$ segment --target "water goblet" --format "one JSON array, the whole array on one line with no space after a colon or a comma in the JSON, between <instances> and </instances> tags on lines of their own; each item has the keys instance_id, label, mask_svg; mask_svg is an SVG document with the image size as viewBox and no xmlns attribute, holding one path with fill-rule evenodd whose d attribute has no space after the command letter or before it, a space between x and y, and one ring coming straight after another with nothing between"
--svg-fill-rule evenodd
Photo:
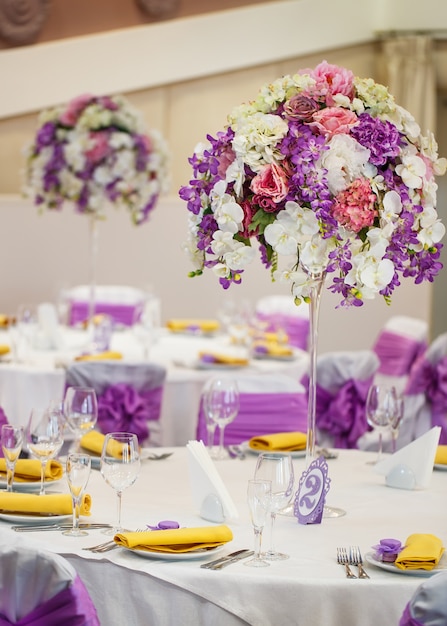
<instances>
[{"instance_id":1,"label":"water goblet","mask_svg":"<svg viewBox=\"0 0 447 626\"><path fill-rule=\"evenodd\" d=\"M378 434L378 454L375 463L378 463L382 459L383 443L383 433L389 428L392 417L397 411L398 398L396 389L393 386L389 387L385 385L373 384L368 391L366 402L366 418L368 423Z\"/></svg>"},{"instance_id":2,"label":"water goblet","mask_svg":"<svg viewBox=\"0 0 447 626\"><path fill-rule=\"evenodd\" d=\"M255 539L255 552L254 557L244 563L244 565L252 567L263 567L271 565L262 556L261 552L262 540L262 534L270 509L272 481L266 480L248 480L247 501L249 509L251 521L254 529Z\"/></svg>"},{"instance_id":3,"label":"water goblet","mask_svg":"<svg viewBox=\"0 0 447 626\"><path fill-rule=\"evenodd\" d=\"M204 394L204 408L208 416L219 428L219 446L217 452L213 457L217 460L227 459L229 455L224 447L224 432L226 425L234 420L239 410L239 391L236 381L229 378L221 378L217 377L210 380L205 389Z\"/></svg>"},{"instance_id":4,"label":"water goblet","mask_svg":"<svg viewBox=\"0 0 447 626\"><path fill-rule=\"evenodd\" d=\"M22 427L17 427L10 424L3 424L1 430L1 445L6 464L7 474L7 491L12 493L16 462L22 449L24 438L24 432Z\"/></svg>"},{"instance_id":5,"label":"water goblet","mask_svg":"<svg viewBox=\"0 0 447 626\"><path fill-rule=\"evenodd\" d=\"M276 551L274 543L274 530L277 513L286 508L289 504L293 495L294 479L294 472L291 454L286 453L267 452L259 455L255 470L254 478L257 479L267 480L271 482L270 515L270 547L262 556L268 560L283 560L289 558L289 555Z\"/></svg>"},{"instance_id":6,"label":"water goblet","mask_svg":"<svg viewBox=\"0 0 447 626\"><path fill-rule=\"evenodd\" d=\"M80 444L82 436L92 430L96 423L98 415L97 399L96 394L94 389L89 387L68 387L65 394L64 403L64 412L66 420L75 437L72 447L70 451L76 452L80 452L81 445Z\"/></svg>"},{"instance_id":7,"label":"water goblet","mask_svg":"<svg viewBox=\"0 0 447 626\"><path fill-rule=\"evenodd\" d=\"M79 521L81 500L89 479L91 468L91 458L89 454L69 453L66 462L66 475L72 499L73 509L73 523L72 528L63 532L64 535L76 537L86 535L89 533L79 528Z\"/></svg>"},{"instance_id":8,"label":"water goblet","mask_svg":"<svg viewBox=\"0 0 447 626\"><path fill-rule=\"evenodd\" d=\"M26 443L29 453L34 457L39 459L41 464L41 480L40 495L45 495L45 474L48 461L56 456L60 450L63 444L63 425L58 414L45 409L32 409L26 432Z\"/></svg>"},{"instance_id":9,"label":"water goblet","mask_svg":"<svg viewBox=\"0 0 447 626\"><path fill-rule=\"evenodd\" d=\"M115 534L122 531L121 518L121 508L122 492L134 484L138 476L140 468L140 453L138 440L136 434L121 432L117 432L107 434L104 441L101 457L100 466L101 473L107 484L117 491L117 522L116 526L112 531L108 530L104 534Z\"/></svg>"}]
</instances>

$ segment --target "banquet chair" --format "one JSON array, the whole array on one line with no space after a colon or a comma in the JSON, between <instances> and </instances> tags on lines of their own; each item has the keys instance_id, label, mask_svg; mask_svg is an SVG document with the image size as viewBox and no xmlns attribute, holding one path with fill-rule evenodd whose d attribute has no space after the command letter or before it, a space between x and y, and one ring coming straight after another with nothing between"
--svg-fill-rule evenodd
<instances>
[{"instance_id":1,"label":"banquet chair","mask_svg":"<svg viewBox=\"0 0 447 626\"><path fill-rule=\"evenodd\" d=\"M260 297L255 306L255 319L266 325L265 330L269 332L277 332L281 330L287 334L290 345L299 348L303 350L307 350L310 324L309 319L309 305L303 302L298 307L290 295Z\"/></svg>"},{"instance_id":2,"label":"banquet chair","mask_svg":"<svg viewBox=\"0 0 447 626\"><path fill-rule=\"evenodd\" d=\"M399 626L445 626L447 623L447 572L441 571L434 576L430 577L419 585L408 602L400 619Z\"/></svg>"},{"instance_id":3,"label":"banquet chair","mask_svg":"<svg viewBox=\"0 0 447 626\"><path fill-rule=\"evenodd\" d=\"M252 375L237 375L240 400L240 407L235 420L226 426L224 434L224 445L236 445L246 441L255 436L274 433L299 431L306 432L307 426L307 399L304 387L292 378L284 374ZM197 440L207 441L206 417L204 406L204 397L202 392L199 409L196 436Z\"/></svg>"},{"instance_id":4,"label":"banquet chair","mask_svg":"<svg viewBox=\"0 0 447 626\"><path fill-rule=\"evenodd\" d=\"M161 428L159 423L166 375L166 368L160 365L152 363L125 363L113 361L78 361L69 364L66 371L66 386L91 387L95 389L98 401L98 414L97 427L103 433L118 431L134 432L138 437L140 444L161 445Z\"/></svg>"},{"instance_id":5,"label":"banquet chair","mask_svg":"<svg viewBox=\"0 0 447 626\"><path fill-rule=\"evenodd\" d=\"M33 546L20 544L18 540L14 542L8 540L8 544L3 544L0 549L0 625L35 626L96 626L100 624L95 607L85 586L73 567L66 559L59 555Z\"/></svg>"},{"instance_id":6,"label":"banquet chair","mask_svg":"<svg viewBox=\"0 0 447 626\"><path fill-rule=\"evenodd\" d=\"M360 439L368 430L365 407L368 390L379 367L379 359L373 351L359 351L331 352L318 356L316 368L316 439L318 446L344 448L356 448ZM309 384L304 383L307 389Z\"/></svg>"}]
</instances>

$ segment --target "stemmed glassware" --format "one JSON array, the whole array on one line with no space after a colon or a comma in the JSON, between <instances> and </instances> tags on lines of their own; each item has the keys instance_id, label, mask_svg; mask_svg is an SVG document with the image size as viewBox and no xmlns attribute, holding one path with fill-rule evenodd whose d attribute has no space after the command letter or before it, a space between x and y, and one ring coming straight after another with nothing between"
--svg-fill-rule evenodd
<instances>
[{"instance_id":1,"label":"stemmed glassware","mask_svg":"<svg viewBox=\"0 0 447 626\"><path fill-rule=\"evenodd\" d=\"M212 454L212 458L219 460L228 458L228 454L224 446L224 433L226 425L233 421L237 415L239 410L239 392L237 384L235 380L228 378L221 378L217 377L210 380L205 389L203 398L204 408L209 419L215 423L219 429L219 446L216 454Z\"/></svg>"},{"instance_id":2,"label":"stemmed glassware","mask_svg":"<svg viewBox=\"0 0 447 626\"><path fill-rule=\"evenodd\" d=\"M94 429L98 415L97 399L96 394L94 389L89 387L68 387L65 394L64 403L64 414L68 424L75 436L71 451L80 453L80 444L82 436Z\"/></svg>"},{"instance_id":3,"label":"stemmed glassware","mask_svg":"<svg viewBox=\"0 0 447 626\"><path fill-rule=\"evenodd\" d=\"M261 552L262 538L262 533L269 513L272 494L271 490L272 486L271 481L267 480L248 480L247 501L249 509L251 521L254 529L255 539L255 553L253 558L245 562L244 565L254 567L263 567L271 565L262 556Z\"/></svg>"},{"instance_id":4,"label":"stemmed glassware","mask_svg":"<svg viewBox=\"0 0 447 626\"><path fill-rule=\"evenodd\" d=\"M390 425L392 440L392 453L396 452L397 448L397 440L399 433L400 426L404 415L404 400L401 394L397 394L396 407L396 412L392 416L390 421Z\"/></svg>"},{"instance_id":5,"label":"stemmed glassware","mask_svg":"<svg viewBox=\"0 0 447 626\"><path fill-rule=\"evenodd\" d=\"M122 532L121 519L121 506L122 492L133 484L136 480L138 476L140 468L140 451L137 436L134 434L122 432L116 432L107 434L104 441L101 457L100 466L101 473L107 484L116 490L118 510L117 517L117 526L111 531L106 531L106 534L114 534L118 532Z\"/></svg>"},{"instance_id":6,"label":"stemmed glassware","mask_svg":"<svg viewBox=\"0 0 447 626\"><path fill-rule=\"evenodd\" d=\"M79 524L79 520L81 500L89 479L91 468L91 458L89 454L69 453L66 462L66 475L72 498L73 508L73 527L63 532L64 535L72 536L76 537L89 534L85 531L80 529Z\"/></svg>"},{"instance_id":7,"label":"stemmed glassware","mask_svg":"<svg viewBox=\"0 0 447 626\"><path fill-rule=\"evenodd\" d=\"M3 424L1 430L1 445L6 464L7 472L7 491L12 492L16 464L21 452L24 439L24 432L22 427L17 427L10 424Z\"/></svg>"},{"instance_id":8,"label":"stemmed glassware","mask_svg":"<svg viewBox=\"0 0 447 626\"><path fill-rule=\"evenodd\" d=\"M45 478L46 468L48 461L56 456L60 450L63 444L63 424L58 414L47 409L32 409L26 432L26 442L27 448L32 456L39 459L41 463L41 482L40 495L45 495Z\"/></svg>"},{"instance_id":9,"label":"stemmed glassware","mask_svg":"<svg viewBox=\"0 0 447 626\"><path fill-rule=\"evenodd\" d=\"M395 387L390 387L385 385L373 384L369 389L366 402L366 418L368 423L374 430L378 432L378 454L375 463L378 463L382 459L383 443L383 434L390 426L393 416L396 416L399 410L399 406L398 395Z\"/></svg>"},{"instance_id":10,"label":"stemmed glassware","mask_svg":"<svg viewBox=\"0 0 447 626\"><path fill-rule=\"evenodd\" d=\"M263 553L263 557L268 560L281 560L289 558L289 555L275 551L274 542L274 530L276 517L277 513L286 508L289 504L293 495L294 479L294 472L291 454L286 453L266 452L259 455L255 469L254 478L258 480L267 480L271 482L270 517L270 546L268 550Z\"/></svg>"}]
</instances>

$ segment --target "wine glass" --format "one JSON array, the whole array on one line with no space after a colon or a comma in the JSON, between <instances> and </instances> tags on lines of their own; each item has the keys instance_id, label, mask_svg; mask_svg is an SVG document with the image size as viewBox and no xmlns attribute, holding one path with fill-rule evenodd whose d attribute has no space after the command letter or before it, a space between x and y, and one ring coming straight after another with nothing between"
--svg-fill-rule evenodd
<instances>
[{"instance_id":1,"label":"wine glass","mask_svg":"<svg viewBox=\"0 0 447 626\"><path fill-rule=\"evenodd\" d=\"M399 433L400 426L404 415L404 400L401 394L397 394L396 405L396 411L392 416L390 421L390 425L392 440L392 453L395 453L397 449L397 440Z\"/></svg>"},{"instance_id":2,"label":"wine glass","mask_svg":"<svg viewBox=\"0 0 447 626\"><path fill-rule=\"evenodd\" d=\"M204 408L208 416L219 428L219 446L214 458L219 460L228 458L228 454L224 447L224 432L226 425L234 420L239 410L239 391L236 381L228 378L222 378L216 377L211 380L206 387L204 393Z\"/></svg>"},{"instance_id":3,"label":"wine glass","mask_svg":"<svg viewBox=\"0 0 447 626\"><path fill-rule=\"evenodd\" d=\"M378 455L375 463L377 463L382 459L383 441L383 434L390 426L392 416L397 414L398 408L398 395L395 387L390 387L383 385L373 384L369 389L366 401L366 418L368 423L378 434Z\"/></svg>"},{"instance_id":4,"label":"wine glass","mask_svg":"<svg viewBox=\"0 0 447 626\"><path fill-rule=\"evenodd\" d=\"M138 342L141 343L143 350L143 356L144 360L149 360L151 349L157 342L161 324L160 319L160 305L158 299L149 295L141 305L136 307L133 323L133 332Z\"/></svg>"},{"instance_id":5,"label":"wine glass","mask_svg":"<svg viewBox=\"0 0 447 626\"><path fill-rule=\"evenodd\" d=\"M274 545L274 528L277 513L286 508L290 502L293 494L294 480L294 471L291 455L286 453L267 452L259 455L255 470L254 479L270 480L271 484L270 515L270 547L262 556L268 560L282 560L290 557L286 554L282 553L276 551Z\"/></svg>"},{"instance_id":6,"label":"wine glass","mask_svg":"<svg viewBox=\"0 0 447 626\"><path fill-rule=\"evenodd\" d=\"M138 476L140 467L140 454L138 440L136 434L121 432L114 432L106 435L103 446L100 464L100 471L107 484L116 490L118 498L118 505L117 526L111 531L107 531L106 534L122 532L121 519L121 504L122 492L133 484L136 480Z\"/></svg>"},{"instance_id":7,"label":"wine glass","mask_svg":"<svg viewBox=\"0 0 447 626\"><path fill-rule=\"evenodd\" d=\"M32 409L26 432L26 442L28 450L32 456L39 459L41 463L41 482L40 495L45 495L45 474L48 461L56 456L60 450L63 444L63 425L58 414L45 409Z\"/></svg>"},{"instance_id":8,"label":"wine glass","mask_svg":"<svg viewBox=\"0 0 447 626\"><path fill-rule=\"evenodd\" d=\"M81 500L89 478L91 469L91 458L89 454L69 453L66 462L66 475L70 491L72 496L73 512L73 527L63 532L64 535L73 536L80 536L89 534L85 531L80 529L79 524L79 519Z\"/></svg>"},{"instance_id":9,"label":"wine glass","mask_svg":"<svg viewBox=\"0 0 447 626\"><path fill-rule=\"evenodd\" d=\"M64 413L68 424L75 436L71 451L76 452L80 452L80 444L82 436L92 430L96 423L98 415L97 399L96 394L94 389L89 387L68 387L65 394L64 403Z\"/></svg>"},{"instance_id":10,"label":"wine glass","mask_svg":"<svg viewBox=\"0 0 447 626\"><path fill-rule=\"evenodd\" d=\"M251 521L254 529L255 539L255 554L253 558L248 561L244 562L244 565L254 567L263 567L271 565L261 555L262 534L270 508L270 504L272 495L271 491L272 487L271 481L267 480L248 480L247 501L250 513Z\"/></svg>"},{"instance_id":11,"label":"wine glass","mask_svg":"<svg viewBox=\"0 0 447 626\"><path fill-rule=\"evenodd\" d=\"M24 439L24 432L22 427L17 427L10 424L3 424L1 430L1 445L6 464L7 472L7 492L13 492L13 483L16 463L21 451Z\"/></svg>"}]
</instances>

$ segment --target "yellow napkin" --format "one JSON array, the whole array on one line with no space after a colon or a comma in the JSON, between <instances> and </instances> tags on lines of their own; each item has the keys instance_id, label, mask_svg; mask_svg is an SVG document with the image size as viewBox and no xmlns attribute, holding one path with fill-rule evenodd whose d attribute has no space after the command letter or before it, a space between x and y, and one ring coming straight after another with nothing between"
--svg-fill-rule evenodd
<instances>
[{"instance_id":1,"label":"yellow napkin","mask_svg":"<svg viewBox=\"0 0 447 626\"><path fill-rule=\"evenodd\" d=\"M93 430L83 436L80 442L82 448L99 456L101 455L105 439L105 435L97 431ZM122 454L122 445L117 441L111 440L107 449L112 456L119 458Z\"/></svg>"},{"instance_id":2,"label":"yellow napkin","mask_svg":"<svg viewBox=\"0 0 447 626\"><path fill-rule=\"evenodd\" d=\"M447 466L447 445L438 445L434 463L437 464L446 464Z\"/></svg>"},{"instance_id":3,"label":"yellow napkin","mask_svg":"<svg viewBox=\"0 0 447 626\"><path fill-rule=\"evenodd\" d=\"M182 553L216 547L225 544L233 539L233 534L230 528L224 524L219 526L210 527L184 528L142 532L121 533L114 536L114 541L119 544L128 548L163 553Z\"/></svg>"},{"instance_id":4,"label":"yellow napkin","mask_svg":"<svg viewBox=\"0 0 447 626\"><path fill-rule=\"evenodd\" d=\"M0 356L8 354L10 352L10 348L8 345L4 344L0 344Z\"/></svg>"},{"instance_id":5,"label":"yellow napkin","mask_svg":"<svg viewBox=\"0 0 447 626\"><path fill-rule=\"evenodd\" d=\"M5 328L9 326L10 320L9 316L5 314L0 314L0 327L4 327Z\"/></svg>"},{"instance_id":6,"label":"yellow napkin","mask_svg":"<svg viewBox=\"0 0 447 626\"><path fill-rule=\"evenodd\" d=\"M38 482L41 478L41 464L39 460L25 459L18 459L16 463L14 477L14 481L21 482L25 481L30 482L34 481ZM63 474L63 468L61 463L56 460L51 460L46 464L45 477L45 481L53 481L62 478ZM6 462L4 458L0 458L0 474L6 475L7 470L6 466Z\"/></svg>"},{"instance_id":7,"label":"yellow napkin","mask_svg":"<svg viewBox=\"0 0 447 626\"><path fill-rule=\"evenodd\" d=\"M444 551L442 541L436 536L429 534L412 534L407 538L404 549L400 552L395 562L396 567L403 570L417 570L415 569L431 570L437 565Z\"/></svg>"},{"instance_id":8,"label":"yellow napkin","mask_svg":"<svg viewBox=\"0 0 447 626\"><path fill-rule=\"evenodd\" d=\"M216 331L220 328L220 324L217 320L207 319L172 319L168 320L166 324L167 328L173 332L180 332L193 329L198 329L203 332L212 332Z\"/></svg>"},{"instance_id":9,"label":"yellow napkin","mask_svg":"<svg viewBox=\"0 0 447 626\"><path fill-rule=\"evenodd\" d=\"M72 514L72 498L70 494L50 494L42 495L25 493L7 492L0 492L0 511L4 513L24 513L32 515L44 514L67 515ZM82 500L80 510L80 514L86 516L90 515L91 503L91 496L88 494L84 494Z\"/></svg>"},{"instance_id":10,"label":"yellow napkin","mask_svg":"<svg viewBox=\"0 0 447 626\"><path fill-rule=\"evenodd\" d=\"M214 363L224 365L233 365L246 366L249 362L247 358L237 357L232 356L219 353L210 352L206 351L199 352L199 357L201 361L206 362Z\"/></svg>"},{"instance_id":11,"label":"yellow napkin","mask_svg":"<svg viewBox=\"0 0 447 626\"><path fill-rule=\"evenodd\" d=\"M75 357L75 361L88 361L109 360L118 360L122 359L122 355L120 352L112 351L107 351L99 353L89 354L82 355Z\"/></svg>"},{"instance_id":12,"label":"yellow napkin","mask_svg":"<svg viewBox=\"0 0 447 626\"><path fill-rule=\"evenodd\" d=\"M284 357L293 356L293 351L291 347L286 344L279 343L272 341L254 341L253 344L253 350L255 354L267 355L274 357Z\"/></svg>"},{"instance_id":13,"label":"yellow napkin","mask_svg":"<svg viewBox=\"0 0 447 626\"><path fill-rule=\"evenodd\" d=\"M287 432L283 433L279 433L250 438L249 447L256 450L275 451L297 451L305 449L307 437L305 433L299 432Z\"/></svg>"}]
</instances>

